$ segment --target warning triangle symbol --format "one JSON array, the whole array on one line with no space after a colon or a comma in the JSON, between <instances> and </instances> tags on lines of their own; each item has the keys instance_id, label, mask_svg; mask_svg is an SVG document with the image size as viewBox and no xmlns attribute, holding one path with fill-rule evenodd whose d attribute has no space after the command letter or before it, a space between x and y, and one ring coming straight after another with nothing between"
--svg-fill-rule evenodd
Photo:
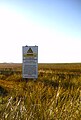
<instances>
[{"instance_id":1,"label":"warning triangle symbol","mask_svg":"<svg viewBox=\"0 0 81 120\"><path fill-rule=\"evenodd\" d=\"M27 52L28 53L33 53L32 49L30 47Z\"/></svg>"}]
</instances>

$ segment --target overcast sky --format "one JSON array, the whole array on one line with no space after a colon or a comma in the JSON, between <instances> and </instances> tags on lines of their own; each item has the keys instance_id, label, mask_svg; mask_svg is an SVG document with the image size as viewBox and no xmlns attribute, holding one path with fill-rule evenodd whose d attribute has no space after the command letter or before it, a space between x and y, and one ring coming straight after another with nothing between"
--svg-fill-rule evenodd
<instances>
[{"instance_id":1,"label":"overcast sky","mask_svg":"<svg viewBox=\"0 0 81 120\"><path fill-rule=\"evenodd\" d=\"M28 45L31 46L37 45L38 47L38 62L43 63L60 63L77 62L81 62L81 0L0 0L0 62L10 62L21 63L22 61L22 46Z\"/></svg>"}]
</instances>

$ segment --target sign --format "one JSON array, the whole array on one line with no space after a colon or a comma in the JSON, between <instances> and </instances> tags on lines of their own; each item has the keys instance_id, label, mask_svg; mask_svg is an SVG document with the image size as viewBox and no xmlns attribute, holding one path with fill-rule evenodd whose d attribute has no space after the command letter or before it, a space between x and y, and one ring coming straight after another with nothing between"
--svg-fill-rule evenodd
<instances>
[{"instance_id":1,"label":"sign","mask_svg":"<svg viewBox=\"0 0 81 120\"><path fill-rule=\"evenodd\" d=\"M23 73L23 78L37 78L38 76L38 46L24 46L22 47L23 51L23 69L22 67L23 71L22 69Z\"/></svg>"}]
</instances>

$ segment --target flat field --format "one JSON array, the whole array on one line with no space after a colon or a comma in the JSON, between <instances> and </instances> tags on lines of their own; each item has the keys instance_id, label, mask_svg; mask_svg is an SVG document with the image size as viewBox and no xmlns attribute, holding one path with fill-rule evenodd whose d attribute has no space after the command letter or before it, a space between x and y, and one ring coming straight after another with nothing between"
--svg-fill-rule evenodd
<instances>
[{"instance_id":1,"label":"flat field","mask_svg":"<svg viewBox=\"0 0 81 120\"><path fill-rule=\"evenodd\" d=\"M0 120L80 120L81 118L81 63L75 63L55 64L39 64L38 67L38 79L36 80L30 79L28 80L22 79L22 64L12 63L2 63L4 64L0 64Z\"/></svg>"}]
</instances>

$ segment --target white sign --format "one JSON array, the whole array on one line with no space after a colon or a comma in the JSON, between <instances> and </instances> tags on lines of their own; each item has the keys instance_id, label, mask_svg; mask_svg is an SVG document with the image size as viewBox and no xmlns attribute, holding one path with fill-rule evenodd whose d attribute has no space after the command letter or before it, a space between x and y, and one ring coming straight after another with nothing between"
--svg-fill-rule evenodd
<instances>
[{"instance_id":1,"label":"white sign","mask_svg":"<svg viewBox=\"0 0 81 120\"><path fill-rule=\"evenodd\" d=\"M37 78L38 76L38 46L23 46L23 78Z\"/></svg>"}]
</instances>

